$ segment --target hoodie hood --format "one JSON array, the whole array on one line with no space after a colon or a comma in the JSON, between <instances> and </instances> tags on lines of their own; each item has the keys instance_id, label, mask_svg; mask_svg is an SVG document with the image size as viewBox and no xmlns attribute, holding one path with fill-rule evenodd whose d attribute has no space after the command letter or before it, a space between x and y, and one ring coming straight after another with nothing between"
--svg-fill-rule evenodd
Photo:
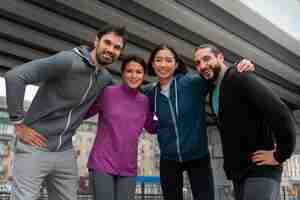
<instances>
[{"instance_id":1,"label":"hoodie hood","mask_svg":"<svg viewBox=\"0 0 300 200\"><path fill-rule=\"evenodd\" d=\"M93 68L97 67L93 64L92 60L91 55L91 53L92 49L90 47L86 46L81 46L74 48L73 51L80 56L87 65Z\"/></svg>"}]
</instances>

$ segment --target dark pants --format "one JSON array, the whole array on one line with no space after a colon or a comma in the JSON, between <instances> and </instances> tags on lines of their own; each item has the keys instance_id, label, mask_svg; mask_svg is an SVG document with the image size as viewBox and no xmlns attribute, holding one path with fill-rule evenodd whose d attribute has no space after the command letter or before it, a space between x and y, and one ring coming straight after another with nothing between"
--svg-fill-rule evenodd
<instances>
[{"instance_id":1,"label":"dark pants","mask_svg":"<svg viewBox=\"0 0 300 200\"><path fill-rule=\"evenodd\" d=\"M265 177L249 177L247 178L246 178L241 181L233 181L235 197L236 200L279 200L280 198L280 182L274 179Z\"/></svg>"},{"instance_id":2,"label":"dark pants","mask_svg":"<svg viewBox=\"0 0 300 200\"><path fill-rule=\"evenodd\" d=\"M164 200L183 200L183 172L187 171L191 187L194 200L214 200L214 187L212 171L209 155L206 158L183 162L166 160L160 160L160 175L162 191L163 191Z\"/></svg>"},{"instance_id":3,"label":"dark pants","mask_svg":"<svg viewBox=\"0 0 300 200\"><path fill-rule=\"evenodd\" d=\"M135 184L136 178L137 177L133 176L118 176L109 174L105 172L103 172L99 170L89 170L90 185L94 196L94 200L132 200L134 199L136 183Z\"/></svg>"}]
</instances>

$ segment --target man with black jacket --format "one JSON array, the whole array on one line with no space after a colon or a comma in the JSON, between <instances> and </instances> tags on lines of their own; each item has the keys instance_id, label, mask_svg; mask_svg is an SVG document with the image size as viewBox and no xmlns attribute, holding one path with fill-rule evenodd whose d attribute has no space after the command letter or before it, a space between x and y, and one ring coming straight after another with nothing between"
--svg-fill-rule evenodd
<instances>
[{"instance_id":1,"label":"man with black jacket","mask_svg":"<svg viewBox=\"0 0 300 200\"><path fill-rule=\"evenodd\" d=\"M108 26L99 31L92 49L85 47L78 47L71 50L59 52L58 54L45 58L26 63L13 69L5 74L8 111L12 122L15 123L17 137L12 172L13 176L12 199L17 200L35 200L39 198L39 193L42 182L46 179L49 200L73 200L77 199L78 180L78 174L77 165L72 143L72 137L80 124L83 120L84 115L102 90L106 86L112 83L112 78L109 72L105 68L105 66L114 62L119 56L125 45L125 28ZM33 83L40 83L39 89L28 111L24 112L23 105L25 86Z\"/></svg>"},{"instance_id":2,"label":"man with black jacket","mask_svg":"<svg viewBox=\"0 0 300 200\"><path fill-rule=\"evenodd\" d=\"M228 179L233 181L236 200L277 200L280 196L280 185L282 170L282 163L291 156L295 147L295 128L291 114L285 104L269 89L262 84L253 73L249 72L245 73L237 73L235 67L227 67L224 62L224 58L222 52L216 47L210 44L207 44L197 47L194 53L194 59L197 69L206 80L210 80L214 86L211 92L211 104L212 110L216 117L221 137L224 159L224 169Z\"/></svg>"}]
</instances>

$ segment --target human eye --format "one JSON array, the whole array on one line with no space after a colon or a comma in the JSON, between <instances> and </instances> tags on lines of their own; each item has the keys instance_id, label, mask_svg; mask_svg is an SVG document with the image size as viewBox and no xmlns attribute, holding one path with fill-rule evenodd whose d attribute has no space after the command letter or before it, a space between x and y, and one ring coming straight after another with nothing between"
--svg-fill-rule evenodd
<instances>
[{"instance_id":1,"label":"human eye","mask_svg":"<svg viewBox=\"0 0 300 200\"><path fill-rule=\"evenodd\" d=\"M137 70L137 74L143 74L145 72L142 70Z\"/></svg>"},{"instance_id":2,"label":"human eye","mask_svg":"<svg viewBox=\"0 0 300 200\"><path fill-rule=\"evenodd\" d=\"M166 62L170 63L174 62L174 58L168 57L164 60L166 60Z\"/></svg>"},{"instance_id":3,"label":"human eye","mask_svg":"<svg viewBox=\"0 0 300 200\"><path fill-rule=\"evenodd\" d=\"M111 41L109 40L104 40L104 42L106 45L110 45L111 43Z\"/></svg>"},{"instance_id":4,"label":"human eye","mask_svg":"<svg viewBox=\"0 0 300 200\"><path fill-rule=\"evenodd\" d=\"M201 61L200 60L196 60L195 63L195 65L200 65L201 63Z\"/></svg>"},{"instance_id":5,"label":"human eye","mask_svg":"<svg viewBox=\"0 0 300 200\"><path fill-rule=\"evenodd\" d=\"M204 62L206 62L210 61L211 57L209 56L204 56L203 59Z\"/></svg>"},{"instance_id":6,"label":"human eye","mask_svg":"<svg viewBox=\"0 0 300 200\"><path fill-rule=\"evenodd\" d=\"M121 45L115 45L114 48L116 50L121 50L122 46L121 48Z\"/></svg>"},{"instance_id":7,"label":"human eye","mask_svg":"<svg viewBox=\"0 0 300 200\"><path fill-rule=\"evenodd\" d=\"M158 57L154 59L154 62L161 62L162 60L162 59Z\"/></svg>"}]
</instances>

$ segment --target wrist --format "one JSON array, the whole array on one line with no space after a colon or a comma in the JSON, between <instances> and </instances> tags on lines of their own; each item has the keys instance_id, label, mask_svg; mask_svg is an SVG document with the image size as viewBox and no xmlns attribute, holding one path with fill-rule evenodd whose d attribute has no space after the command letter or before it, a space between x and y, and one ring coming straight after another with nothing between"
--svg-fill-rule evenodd
<instances>
[{"instance_id":1,"label":"wrist","mask_svg":"<svg viewBox=\"0 0 300 200\"><path fill-rule=\"evenodd\" d=\"M18 124L14 124L15 128L15 132L23 132L21 130L23 129L25 125L22 123L16 123Z\"/></svg>"},{"instance_id":2,"label":"wrist","mask_svg":"<svg viewBox=\"0 0 300 200\"><path fill-rule=\"evenodd\" d=\"M23 124L21 123L17 123L13 125L16 127L14 128L19 128L23 127Z\"/></svg>"}]
</instances>

